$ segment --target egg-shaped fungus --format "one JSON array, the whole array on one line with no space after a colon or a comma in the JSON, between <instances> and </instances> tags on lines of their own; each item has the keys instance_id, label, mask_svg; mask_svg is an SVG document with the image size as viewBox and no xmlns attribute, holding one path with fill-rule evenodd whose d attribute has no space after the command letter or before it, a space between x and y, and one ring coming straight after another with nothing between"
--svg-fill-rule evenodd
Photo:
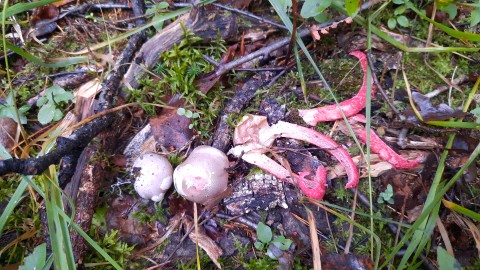
<instances>
[{"instance_id":1,"label":"egg-shaped fungus","mask_svg":"<svg viewBox=\"0 0 480 270\"><path fill-rule=\"evenodd\" d=\"M215 197L227 189L228 181L228 173L226 169L230 165L227 156L222 151L210 146L199 146L192 151L187 159L174 170L173 179L175 188L180 195L190 201L202 204L206 203L209 199Z\"/></svg>"},{"instance_id":2,"label":"egg-shaped fungus","mask_svg":"<svg viewBox=\"0 0 480 270\"><path fill-rule=\"evenodd\" d=\"M156 202L160 201L164 198L165 194L172 184L173 169L167 158L158 154L151 152L147 152L138 157L134 162L132 169L132 173L135 177L134 187L137 193L144 199L150 199Z\"/></svg>"}]
</instances>

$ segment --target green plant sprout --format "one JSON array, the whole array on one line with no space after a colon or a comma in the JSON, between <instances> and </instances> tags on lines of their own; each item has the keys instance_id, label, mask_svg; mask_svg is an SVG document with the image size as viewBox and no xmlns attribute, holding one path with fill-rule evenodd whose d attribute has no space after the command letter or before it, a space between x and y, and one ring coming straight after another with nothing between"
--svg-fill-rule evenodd
<instances>
[{"instance_id":1,"label":"green plant sprout","mask_svg":"<svg viewBox=\"0 0 480 270\"><path fill-rule=\"evenodd\" d=\"M410 22L408 18L404 15L405 13L409 8L407 4L410 1L406 0L393 0L392 2L397 5L400 5L394 9L394 16L388 19L388 20L387 24L390 29L394 29L398 25L405 28L410 26Z\"/></svg>"},{"instance_id":2,"label":"green plant sprout","mask_svg":"<svg viewBox=\"0 0 480 270\"><path fill-rule=\"evenodd\" d=\"M177 110L177 114L183 116L187 117L189 119L196 119L200 117L199 113L195 112L194 114L192 111L184 109L185 108L178 108ZM195 126L194 125L192 122L189 126L189 129L191 129Z\"/></svg>"},{"instance_id":3,"label":"green plant sprout","mask_svg":"<svg viewBox=\"0 0 480 270\"><path fill-rule=\"evenodd\" d=\"M386 202L390 204L394 204L393 195L394 195L393 190L393 188L391 184L388 184L386 190L380 193L378 198L377 201L380 204L382 204Z\"/></svg>"},{"instance_id":4,"label":"green plant sprout","mask_svg":"<svg viewBox=\"0 0 480 270\"><path fill-rule=\"evenodd\" d=\"M45 94L43 97L39 98L37 102L37 106L41 107L38 113L38 121L44 125L49 123L53 121L57 121L62 119L63 115L62 111L57 107L60 103L65 103L73 99L74 97L72 93L65 91L62 87L54 85L50 87L45 90Z\"/></svg>"},{"instance_id":5,"label":"green plant sprout","mask_svg":"<svg viewBox=\"0 0 480 270\"><path fill-rule=\"evenodd\" d=\"M476 123L479 124L480 124L480 106L470 111L471 115L472 113L476 118Z\"/></svg>"},{"instance_id":6,"label":"green plant sprout","mask_svg":"<svg viewBox=\"0 0 480 270\"><path fill-rule=\"evenodd\" d=\"M262 222L257 223L257 231L256 229L257 236L257 240L254 244L255 248L262 251L266 249L268 256L272 259L276 259L271 250L272 246L274 246L279 249L283 251L288 250L292 244L292 240L288 239L283 236L277 236L273 239L273 234L271 228Z\"/></svg>"},{"instance_id":7,"label":"green plant sprout","mask_svg":"<svg viewBox=\"0 0 480 270\"><path fill-rule=\"evenodd\" d=\"M24 105L18 108L18 116L20 119L17 118L17 110L14 103L14 97L13 92L10 92L7 97L4 104L0 103L0 118L10 118L14 120L17 124L19 119L20 120L20 124L26 124L27 122L27 118L25 114L30 108L30 106L26 105Z\"/></svg>"}]
</instances>

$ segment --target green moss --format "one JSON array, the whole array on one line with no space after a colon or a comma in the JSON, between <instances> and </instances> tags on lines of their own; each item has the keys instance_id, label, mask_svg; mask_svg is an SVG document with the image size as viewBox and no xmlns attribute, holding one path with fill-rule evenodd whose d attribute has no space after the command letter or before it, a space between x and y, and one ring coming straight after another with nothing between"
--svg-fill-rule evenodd
<instances>
[{"instance_id":1,"label":"green moss","mask_svg":"<svg viewBox=\"0 0 480 270\"><path fill-rule=\"evenodd\" d=\"M214 69L212 65L203 59L202 54L208 55L218 60L225 49L222 40L217 40L212 46L204 47L197 45L199 38L195 37L192 33L185 31L182 43L162 54L158 64L152 69L156 76L146 77L141 80L142 87L141 88L130 91L130 101L164 104L163 99L168 95L180 95L185 101L185 109L198 113L200 117L192 120L192 128L196 130L198 134L204 138L208 138L211 134L211 130L222 107L224 97L227 93L219 87L215 87L206 94L202 93L197 82L201 75L205 74ZM142 106L148 114L153 115L156 111L155 107L147 106Z\"/></svg>"}]
</instances>

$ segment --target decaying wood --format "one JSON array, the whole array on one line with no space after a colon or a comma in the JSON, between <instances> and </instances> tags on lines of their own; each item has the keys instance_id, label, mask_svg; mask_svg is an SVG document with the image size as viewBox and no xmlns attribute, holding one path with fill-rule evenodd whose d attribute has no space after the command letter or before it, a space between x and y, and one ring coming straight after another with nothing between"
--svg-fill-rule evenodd
<instances>
[{"instance_id":1,"label":"decaying wood","mask_svg":"<svg viewBox=\"0 0 480 270\"><path fill-rule=\"evenodd\" d=\"M57 164L64 158L70 163L64 161L61 165L65 164L72 168L76 167L76 162L81 152L90 142L93 138L112 123L114 119L113 114L106 114L89 122L77 129L74 133L67 137L61 137L57 138L57 146L54 150L47 154L36 158L0 160L0 175L4 175L8 173L18 173L28 175L35 175L40 174L52 164ZM145 36L145 32L139 32L131 37L126 47L118 57L113 69L103 82L96 112L104 112L111 108L114 104L114 99L118 96L120 83L123 76L127 70L128 65L132 60L134 54L143 43ZM69 179L72 174L67 174L64 179Z\"/></svg>"},{"instance_id":2,"label":"decaying wood","mask_svg":"<svg viewBox=\"0 0 480 270\"><path fill-rule=\"evenodd\" d=\"M88 231L90 228L94 211L98 197L98 190L100 185L100 181L105 178L105 170L98 165L101 162L87 163L81 171L80 187L78 191L78 195L76 198L76 202L75 223L79 225L84 231ZM83 255L86 249L85 241L82 236L81 236L75 232L71 234L71 242L74 243L73 248L74 255L76 263L82 263ZM85 150L85 160L92 160L97 152L98 151L97 147L92 145Z\"/></svg>"},{"instance_id":3,"label":"decaying wood","mask_svg":"<svg viewBox=\"0 0 480 270\"><path fill-rule=\"evenodd\" d=\"M218 35L225 40L232 38L237 33L237 28L236 17L231 13L215 11L215 12L207 11L203 8L199 7L182 16L154 36L145 43L137 54L134 63L130 67L125 76L124 82L127 87L134 88L138 88L139 84L137 79L144 73L145 69L149 69L157 63L162 53L172 48L174 44L180 43L183 39L184 31L182 27L188 31L192 32L197 36L201 38L206 42L217 39Z\"/></svg>"},{"instance_id":4,"label":"decaying wood","mask_svg":"<svg viewBox=\"0 0 480 270\"><path fill-rule=\"evenodd\" d=\"M233 114L238 114L251 100L255 95L258 90L266 85L269 81L271 72L260 72L256 75L251 78L245 83L241 89L237 90L233 97L232 97L219 117L220 120L212 138L212 146L222 151L226 152L228 147L231 143L230 125L228 122L229 117Z\"/></svg>"}]
</instances>

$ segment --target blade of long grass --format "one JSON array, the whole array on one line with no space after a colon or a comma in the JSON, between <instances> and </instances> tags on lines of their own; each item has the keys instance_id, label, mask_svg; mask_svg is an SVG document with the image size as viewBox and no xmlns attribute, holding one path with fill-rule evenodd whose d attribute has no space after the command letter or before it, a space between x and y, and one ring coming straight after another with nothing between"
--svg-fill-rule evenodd
<instances>
[{"instance_id":1,"label":"blade of long grass","mask_svg":"<svg viewBox=\"0 0 480 270\"><path fill-rule=\"evenodd\" d=\"M381 241L379 236L374 232L360 224L355 221L352 220L346 216L333 210L332 209L325 206L323 201L318 201L310 198L306 198L307 201L327 211L343 221L353 225L359 229L367 233L373 238L376 245L376 249L377 251L381 250ZM376 254L374 258L375 265L375 269L379 268L378 267L379 262L380 258L380 252L376 252Z\"/></svg>"},{"instance_id":2,"label":"blade of long grass","mask_svg":"<svg viewBox=\"0 0 480 270\"><path fill-rule=\"evenodd\" d=\"M463 167L448 181L440 191L435 194L433 201L429 206L425 205L422 213L414 223L409 230L407 230L403 237L397 245L398 246L394 247L390 253L386 254L384 263L379 267L381 268L385 267L389 262L393 260L397 253L409 239L411 239L413 235L430 215L435 206L435 202L440 202L443 196L455 183L462 176L465 171L472 163L476 161L480 153L480 144L478 144ZM442 155L446 152L444 151Z\"/></svg>"},{"instance_id":3,"label":"blade of long grass","mask_svg":"<svg viewBox=\"0 0 480 270\"><path fill-rule=\"evenodd\" d=\"M3 229L9 217L15 208L21 201L23 198L25 191L28 186L28 184L25 180L21 180L14 193L10 198L8 203L2 213L0 217L0 236L3 231Z\"/></svg>"},{"instance_id":4,"label":"blade of long grass","mask_svg":"<svg viewBox=\"0 0 480 270\"><path fill-rule=\"evenodd\" d=\"M69 225L67 221L59 214L57 209L62 209L59 211L63 212L64 210L62 196L62 191L58 185L58 175L55 166L51 164L50 169L50 173L52 181L52 200L57 207L54 209L56 218L57 217L58 220L57 228L59 228L58 232L63 247L62 254L65 258L69 269L75 269L75 261L73 252L73 248L71 242L69 230Z\"/></svg>"},{"instance_id":5,"label":"blade of long grass","mask_svg":"<svg viewBox=\"0 0 480 270\"><path fill-rule=\"evenodd\" d=\"M390 36L379 28L373 25L369 27L371 29L372 33L396 47L401 50L407 52L419 53L424 52L475 52L480 51L480 48L453 47L444 47L440 46L436 47L409 47ZM357 15L352 19L356 22L366 28L369 26L366 19L359 15ZM347 11L340 5L335 1L332 2L332 7L343 14L347 14Z\"/></svg>"},{"instance_id":6,"label":"blade of long grass","mask_svg":"<svg viewBox=\"0 0 480 270\"><path fill-rule=\"evenodd\" d=\"M446 200L442 198L442 202L445 207L451 210L466 216L478 222L480 222L480 214L464 207L453 202L449 201Z\"/></svg>"},{"instance_id":7,"label":"blade of long grass","mask_svg":"<svg viewBox=\"0 0 480 270\"><path fill-rule=\"evenodd\" d=\"M443 121L426 121L426 123L431 125L443 127L455 128L472 129L479 128L480 126L480 124L475 123L471 122L461 122Z\"/></svg>"},{"instance_id":8,"label":"blade of long grass","mask_svg":"<svg viewBox=\"0 0 480 270\"><path fill-rule=\"evenodd\" d=\"M444 185L440 182L442 178L446 160L448 156L448 150L452 147L455 136L455 134L451 134L444 150L441 156L437 170L423 209L421 214L410 230L406 233L404 237L387 257L386 262L392 260L398 250L403 246L405 242L412 237L412 240L399 265L398 264L398 269L404 268L407 262L411 257L415 250L414 260L418 257L420 253L429 241L431 233L435 225L435 221L438 216L438 210L440 206L440 201L443 196L469 166L476 158L480 151L480 143L472 153L469 159L451 180ZM466 113L471 104L480 84L480 78L478 78L467 99L462 110ZM460 122L464 119L460 119L456 122Z\"/></svg>"},{"instance_id":9,"label":"blade of long grass","mask_svg":"<svg viewBox=\"0 0 480 270\"><path fill-rule=\"evenodd\" d=\"M71 226L73 230L83 237L90 246L96 251L117 270L122 270L123 268L104 250L99 246L97 242L91 238L88 234L83 231L81 227L76 224L69 218L67 214L62 211L58 211L59 215L63 217L65 220L69 221Z\"/></svg>"},{"instance_id":10,"label":"blade of long grass","mask_svg":"<svg viewBox=\"0 0 480 270\"><path fill-rule=\"evenodd\" d=\"M85 57L75 57L63 58L53 59L55 62L48 63L38 58L21 48L13 45L7 42L6 45L7 49L11 50L12 51L21 56L29 61L44 67L55 68L65 67L76 64L87 62L89 61L89 58Z\"/></svg>"},{"instance_id":11,"label":"blade of long grass","mask_svg":"<svg viewBox=\"0 0 480 270\"><path fill-rule=\"evenodd\" d=\"M297 45L295 43L294 49L295 61L296 59L298 73L299 75L300 83L303 95L304 95L304 100L306 104L307 102L307 98L306 85L303 70L301 63L299 54L297 49Z\"/></svg>"},{"instance_id":12,"label":"blade of long grass","mask_svg":"<svg viewBox=\"0 0 480 270\"><path fill-rule=\"evenodd\" d=\"M315 270L320 270L322 269L321 260L321 252L319 244L319 241L317 233L315 218L313 213L309 208L305 207L307 214L309 227L313 259L313 265Z\"/></svg>"},{"instance_id":13,"label":"blade of long grass","mask_svg":"<svg viewBox=\"0 0 480 270\"><path fill-rule=\"evenodd\" d=\"M29 3L18 3L14 5L7 8L5 13L5 17L10 17L23 12L31 9L49 4L57 1L59 0L42 0L38 1ZM0 17L4 16L4 11L0 12Z\"/></svg>"},{"instance_id":14,"label":"blade of long grass","mask_svg":"<svg viewBox=\"0 0 480 270\"><path fill-rule=\"evenodd\" d=\"M443 31L447 34L458 39L461 39L470 41L479 42L480 40L480 35L475 33L459 31L448 27L442 24L437 22L426 16L415 7L413 5L409 5L412 11L413 11L420 17L425 20L434 25L438 28Z\"/></svg>"},{"instance_id":15,"label":"blade of long grass","mask_svg":"<svg viewBox=\"0 0 480 270\"><path fill-rule=\"evenodd\" d=\"M302 50L314 69L317 74L329 92L337 106L340 106L331 88L323 76L320 70L311 56L301 38L297 37L297 44ZM276 0L269 0L272 6L280 17L283 23L291 33L293 28L293 25L285 11L283 9L283 4ZM362 148L353 130L341 108L339 107L340 111L349 131L353 138L357 146L363 154ZM372 258L375 258L376 266L378 266L379 259L380 253L380 245L377 245L376 255L374 255L375 252L373 246L373 241L372 243L372 249L371 247ZM367 87L367 96L371 96L371 86L370 83ZM369 69L367 69L367 82L369 77L372 82L371 75ZM370 163L369 155L367 155L367 162ZM368 124L366 129L370 129ZM368 231L373 233L373 229ZM371 227L372 226L373 220L371 220ZM366 121L369 124L369 120ZM368 144L367 149L369 150ZM372 198L369 199L372 200ZM370 215L373 216L373 214Z\"/></svg>"}]
</instances>

